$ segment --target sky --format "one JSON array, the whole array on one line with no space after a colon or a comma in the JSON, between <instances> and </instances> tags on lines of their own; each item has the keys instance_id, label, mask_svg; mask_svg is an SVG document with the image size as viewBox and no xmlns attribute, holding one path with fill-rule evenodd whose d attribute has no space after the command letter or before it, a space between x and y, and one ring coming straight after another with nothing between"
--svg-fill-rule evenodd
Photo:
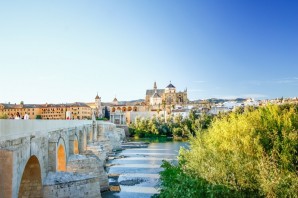
<instances>
[{"instance_id":1,"label":"sky","mask_svg":"<svg viewBox=\"0 0 298 198\"><path fill-rule=\"evenodd\" d=\"M193 100L211 98L226 98L249 97L260 99L298 96L298 1L288 0L138 0L84 0L12 1L0 1L0 103L43 103L92 102L98 92L104 102L111 102L116 95L118 100L145 99L146 89L153 89L154 80L159 88L165 88L171 81L178 91L188 90L188 99Z\"/></svg>"}]
</instances>

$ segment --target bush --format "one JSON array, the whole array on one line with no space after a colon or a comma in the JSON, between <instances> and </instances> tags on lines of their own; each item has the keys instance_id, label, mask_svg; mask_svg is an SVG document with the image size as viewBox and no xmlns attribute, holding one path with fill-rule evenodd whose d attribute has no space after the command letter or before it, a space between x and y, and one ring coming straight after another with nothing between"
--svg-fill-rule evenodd
<instances>
[{"instance_id":1,"label":"bush","mask_svg":"<svg viewBox=\"0 0 298 198\"><path fill-rule=\"evenodd\" d=\"M108 119L104 117L102 118L96 118L96 120L108 121Z\"/></svg>"},{"instance_id":2,"label":"bush","mask_svg":"<svg viewBox=\"0 0 298 198\"><path fill-rule=\"evenodd\" d=\"M8 119L8 115L6 114L2 114L1 116L0 114L0 119Z\"/></svg>"},{"instance_id":3,"label":"bush","mask_svg":"<svg viewBox=\"0 0 298 198\"><path fill-rule=\"evenodd\" d=\"M194 174L188 173L183 170L184 165L180 164L177 166L173 165L166 161L163 161L162 167L165 169L160 173L161 177L161 185L162 189L159 194L154 197L167 198L179 198L183 197L183 198L206 197L256 197L257 194L253 192L239 191L240 192L230 189L223 185L213 184L202 178L198 177Z\"/></svg>"},{"instance_id":4,"label":"bush","mask_svg":"<svg viewBox=\"0 0 298 198\"><path fill-rule=\"evenodd\" d=\"M189 117L183 119L182 115L170 116L167 117L167 121L166 123L163 117L141 118L137 117L134 123L129 124L129 128L134 129L131 134L135 135L139 137L163 136L165 135L169 137L182 138L186 138L195 135L195 131L198 130L202 131L207 129L210 125L213 118L212 116L203 115L198 117L195 112L191 111Z\"/></svg>"},{"instance_id":5,"label":"bush","mask_svg":"<svg viewBox=\"0 0 298 198\"><path fill-rule=\"evenodd\" d=\"M42 119L41 115L36 115L36 119Z\"/></svg>"},{"instance_id":6,"label":"bush","mask_svg":"<svg viewBox=\"0 0 298 198\"><path fill-rule=\"evenodd\" d=\"M298 193L298 178L297 174L298 166L298 116L297 107L291 106L274 106L261 107L257 110L245 110L244 112L232 113L214 121L207 132L200 133L195 137L191 139L191 143L190 150L182 150L180 154L180 159L185 160L185 173L194 177L203 179L210 183L223 185L232 190L239 192L252 192L253 196L256 192L260 196L274 197L278 196L289 197L295 197Z\"/></svg>"}]
</instances>

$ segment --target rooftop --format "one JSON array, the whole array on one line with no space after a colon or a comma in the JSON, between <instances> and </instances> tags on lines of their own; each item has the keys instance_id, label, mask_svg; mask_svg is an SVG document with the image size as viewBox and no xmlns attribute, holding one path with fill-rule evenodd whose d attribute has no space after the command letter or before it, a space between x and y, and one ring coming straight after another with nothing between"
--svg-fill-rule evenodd
<instances>
[{"instance_id":1,"label":"rooftop","mask_svg":"<svg viewBox=\"0 0 298 198\"><path fill-rule=\"evenodd\" d=\"M170 83L166 88L176 88L171 82Z\"/></svg>"}]
</instances>

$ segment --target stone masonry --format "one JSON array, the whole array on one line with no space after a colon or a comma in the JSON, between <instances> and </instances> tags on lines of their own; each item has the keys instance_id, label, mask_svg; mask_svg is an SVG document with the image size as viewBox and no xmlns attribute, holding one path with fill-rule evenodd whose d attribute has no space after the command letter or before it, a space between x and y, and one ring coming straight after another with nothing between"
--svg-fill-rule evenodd
<instances>
[{"instance_id":1,"label":"stone masonry","mask_svg":"<svg viewBox=\"0 0 298 198\"><path fill-rule=\"evenodd\" d=\"M108 153L115 149L119 149L122 141L125 137L123 129L117 129L115 125L107 122L97 121L48 120L0 120L0 197L6 198L15 197L50 197L101 197L100 191L108 189L108 180L107 175L104 169ZM62 167L64 162L66 172L59 172L58 167Z\"/></svg>"}]
</instances>

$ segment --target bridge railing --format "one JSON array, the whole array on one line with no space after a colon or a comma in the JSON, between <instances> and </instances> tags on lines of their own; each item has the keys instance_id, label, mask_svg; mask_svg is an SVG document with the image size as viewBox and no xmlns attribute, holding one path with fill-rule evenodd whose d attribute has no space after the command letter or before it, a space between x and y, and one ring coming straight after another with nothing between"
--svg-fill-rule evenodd
<instances>
[{"instance_id":1,"label":"bridge railing","mask_svg":"<svg viewBox=\"0 0 298 198\"><path fill-rule=\"evenodd\" d=\"M0 120L0 141L4 141L8 140L15 139L32 135L45 135L49 132L57 130L65 129L83 126L86 125L92 125L92 121L90 120Z\"/></svg>"}]
</instances>

